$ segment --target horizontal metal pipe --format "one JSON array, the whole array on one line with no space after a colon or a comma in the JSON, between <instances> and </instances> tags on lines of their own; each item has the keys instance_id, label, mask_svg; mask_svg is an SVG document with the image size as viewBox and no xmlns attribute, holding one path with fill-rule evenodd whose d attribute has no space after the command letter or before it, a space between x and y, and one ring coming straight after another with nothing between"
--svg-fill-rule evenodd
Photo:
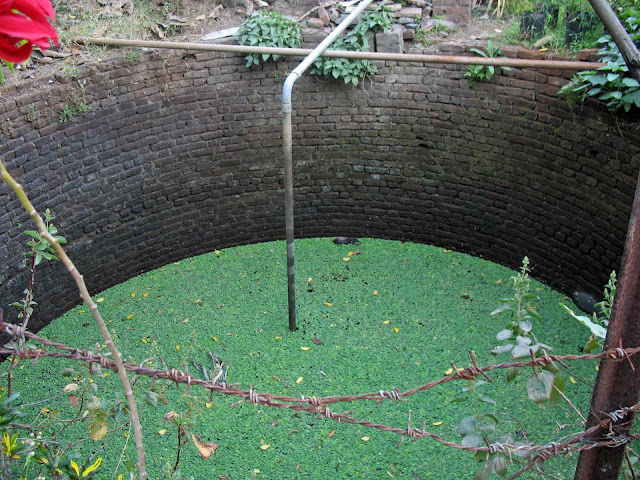
<instances>
[{"instance_id":1,"label":"horizontal metal pipe","mask_svg":"<svg viewBox=\"0 0 640 480\"><path fill-rule=\"evenodd\" d=\"M387 53L379 52L363 52L332 50L325 50L320 56L353 59L362 59L376 61L393 61L415 63L502 66L517 68L551 69L566 70L595 70L605 65L604 63L561 60L538 60L507 58L505 57L487 58L479 56L459 56ZM75 37L70 40L78 44L91 45L100 45L120 47L139 47L195 51L213 51L249 54L253 53L262 54L287 55L305 57L311 53L312 49L263 47L217 44L207 44L184 42L170 42L101 38Z\"/></svg>"}]
</instances>

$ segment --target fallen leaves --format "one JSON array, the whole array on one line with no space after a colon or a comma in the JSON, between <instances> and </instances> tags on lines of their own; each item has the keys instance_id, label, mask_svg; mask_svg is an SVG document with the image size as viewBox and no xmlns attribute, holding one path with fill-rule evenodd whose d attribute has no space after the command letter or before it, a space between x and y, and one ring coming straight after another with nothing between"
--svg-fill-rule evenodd
<instances>
[{"instance_id":1,"label":"fallen leaves","mask_svg":"<svg viewBox=\"0 0 640 480\"><path fill-rule=\"evenodd\" d=\"M323 341L315 337L313 337L312 340L313 343L317 345L320 345L324 343Z\"/></svg>"},{"instance_id":2,"label":"fallen leaves","mask_svg":"<svg viewBox=\"0 0 640 480\"><path fill-rule=\"evenodd\" d=\"M200 437L193 433L191 433L191 437L197 449L199 454L202 458L207 459L213 455L218 447L218 443L208 442L204 442Z\"/></svg>"},{"instance_id":3,"label":"fallen leaves","mask_svg":"<svg viewBox=\"0 0 640 480\"><path fill-rule=\"evenodd\" d=\"M296 384L298 384L302 383L302 382L304 378L301 376L296 380Z\"/></svg>"},{"instance_id":4,"label":"fallen leaves","mask_svg":"<svg viewBox=\"0 0 640 480\"><path fill-rule=\"evenodd\" d=\"M443 424L445 422L441 421L436 421L438 422L433 422L432 425L435 426L439 426Z\"/></svg>"},{"instance_id":5,"label":"fallen leaves","mask_svg":"<svg viewBox=\"0 0 640 480\"><path fill-rule=\"evenodd\" d=\"M302 349L300 350L304 351L308 351L312 348L305 346L304 346L300 348Z\"/></svg>"},{"instance_id":6,"label":"fallen leaves","mask_svg":"<svg viewBox=\"0 0 640 480\"><path fill-rule=\"evenodd\" d=\"M365 442L366 442L370 440L370 437L369 436L365 436L360 439Z\"/></svg>"},{"instance_id":7,"label":"fallen leaves","mask_svg":"<svg viewBox=\"0 0 640 480\"><path fill-rule=\"evenodd\" d=\"M96 299L96 303L101 303L105 301L105 298L103 297L99 297L101 298Z\"/></svg>"}]
</instances>

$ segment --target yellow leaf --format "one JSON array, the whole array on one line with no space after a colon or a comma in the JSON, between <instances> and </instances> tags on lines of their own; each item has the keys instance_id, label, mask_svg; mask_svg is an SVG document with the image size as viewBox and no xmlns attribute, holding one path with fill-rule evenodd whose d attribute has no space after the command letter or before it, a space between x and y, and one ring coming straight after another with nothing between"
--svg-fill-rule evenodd
<instances>
[{"instance_id":1,"label":"yellow leaf","mask_svg":"<svg viewBox=\"0 0 640 480\"><path fill-rule=\"evenodd\" d=\"M446 249L442 251L445 253L452 253L453 251L454 250Z\"/></svg>"},{"instance_id":2,"label":"yellow leaf","mask_svg":"<svg viewBox=\"0 0 640 480\"><path fill-rule=\"evenodd\" d=\"M353 256L354 254L354 252L353 251L349 251L348 254L348 256Z\"/></svg>"},{"instance_id":3,"label":"yellow leaf","mask_svg":"<svg viewBox=\"0 0 640 480\"><path fill-rule=\"evenodd\" d=\"M97 303L101 303L105 301L105 299L106 298L102 297L97 299L96 300Z\"/></svg>"},{"instance_id":4,"label":"yellow leaf","mask_svg":"<svg viewBox=\"0 0 640 480\"><path fill-rule=\"evenodd\" d=\"M305 351L309 351L310 349L310 347L301 347L301 350Z\"/></svg>"},{"instance_id":5,"label":"yellow leaf","mask_svg":"<svg viewBox=\"0 0 640 480\"><path fill-rule=\"evenodd\" d=\"M167 429L162 429L158 431L158 434L161 435L165 435L167 433Z\"/></svg>"},{"instance_id":6,"label":"yellow leaf","mask_svg":"<svg viewBox=\"0 0 640 480\"><path fill-rule=\"evenodd\" d=\"M332 303L326 302L324 302L324 305L327 306L331 307L333 306Z\"/></svg>"},{"instance_id":7,"label":"yellow leaf","mask_svg":"<svg viewBox=\"0 0 640 480\"><path fill-rule=\"evenodd\" d=\"M303 377L301 376L296 380L296 384L300 384L303 380Z\"/></svg>"},{"instance_id":8,"label":"yellow leaf","mask_svg":"<svg viewBox=\"0 0 640 480\"><path fill-rule=\"evenodd\" d=\"M191 437L198 450L199 453L202 458L207 459L214 453L218 446L217 443L209 443L202 440L195 434L191 433Z\"/></svg>"},{"instance_id":9,"label":"yellow leaf","mask_svg":"<svg viewBox=\"0 0 640 480\"><path fill-rule=\"evenodd\" d=\"M104 379L105 378L109 376L111 372L105 372L103 375Z\"/></svg>"},{"instance_id":10,"label":"yellow leaf","mask_svg":"<svg viewBox=\"0 0 640 480\"><path fill-rule=\"evenodd\" d=\"M504 281L501 279L498 280L494 283L499 284L500 284Z\"/></svg>"},{"instance_id":11,"label":"yellow leaf","mask_svg":"<svg viewBox=\"0 0 640 480\"><path fill-rule=\"evenodd\" d=\"M84 478L94 471L100 466L102 459L100 456L93 464L85 469L82 474L82 478Z\"/></svg>"},{"instance_id":12,"label":"yellow leaf","mask_svg":"<svg viewBox=\"0 0 640 480\"><path fill-rule=\"evenodd\" d=\"M134 316L134 314L131 314L127 316L126 319L129 320L133 318Z\"/></svg>"},{"instance_id":13,"label":"yellow leaf","mask_svg":"<svg viewBox=\"0 0 640 480\"><path fill-rule=\"evenodd\" d=\"M216 342L218 342L218 339L216 337L212 336L210 338Z\"/></svg>"},{"instance_id":14,"label":"yellow leaf","mask_svg":"<svg viewBox=\"0 0 640 480\"><path fill-rule=\"evenodd\" d=\"M206 408L209 409L212 407L212 404L208 402L206 402L205 405Z\"/></svg>"},{"instance_id":15,"label":"yellow leaf","mask_svg":"<svg viewBox=\"0 0 640 480\"><path fill-rule=\"evenodd\" d=\"M144 292L146 293L143 293L143 297L146 297L144 298L148 297L149 293L148 295L148 292Z\"/></svg>"},{"instance_id":16,"label":"yellow leaf","mask_svg":"<svg viewBox=\"0 0 640 480\"><path fill-rule=\"evenodd\" d=\"M453 373L454 369L453 371L453 368L450 368L444 372L446 374L444 375L449 375Z\"/></svg>"},{"instance_id":17,"label":"yellow leaf","mask_svg":"<svg viewBox=\"0 0 640 480\"><path fill-rule=\"evenodd\" d=\"M351 258L349 257L345 257L344 256L343 261L347 262L350 261Z\"/></svg>"},{"instance_id":18,"label":"yellow leaf","mask_svg":"<svg viewBox=\"0 0 640 480\"><path fill-rule=\"evenodd\" d=\"M576 379L572 376L571 375L569 379L572 384L577 384L577 383Z\"/></svg>"},{"instance_id":19,"label":"yellow leaf","mask_svg":"<svg viewBox=\"0 0 640 480\"><path fill-rule=\"evenodd\" d=\"M388 320L386 320L382 322L383 324L387 325L391 322Z\"/></svg>"},{"instance_id":20,"label":"yellow leaf","mask_svg":"<svg viewBox=\"0 0 640 480\"><path fill-rule=\"evenodd\" d=\"M370 440L370 437L369 436L365 436L361 438L362 441L366 441L365 442Z\"/></svg>"},{"instance_id":21,"label":"yellow leaf","mask_svg":"<svg viewBox=\"0 0 640 480\"><path fill-rule=\"evenodd\" d=\"M432 423L433 426L439 426L443 424L443 421L440 421Z\"/></svg>"},{"instance_id":22,"label":"yellow leaf","mask_svg":"<svg viewBox=\"0 0 640 480\"><path fill-rule=\"evenodd\" d=\"M279 336L275 336L277 337L273 337L277 340L279 340L283 338L284 337Z\"/></svg>"},{"instance_id":23,"label":"yellow leaf","mask_svg":"<svg viewBox=\"0 0 640 480\"><path fill-rule=\"evenodd\" d=\"M149 341L145 338L143 338L142 337L141 342L147 344L148 342Z\"/></svg>"},{"instance_id":24,"label":"yellow leaf","mask_svg":"<svg viewBox=\"0 0 640 480\"><path fill-rule=\"evenodd\" d=\"M335 435L336 431L334 430L333 430L328 434L328 438L330 438Z\"/></svg>"},{"instance_id":25,"label":"yellow leaf","mask_svg":"<svg viewBox=\"0 0 640 480\"><path fill-rule=\"evenodd\" d=\"M135 298L136 294L135 293L131 293L131 298Z\"/></svg>"},{"instance_id":26,"label":"yellow leaf","mask_svg":"<svg viewBox=\"0 0 640 480\"><path fill-rule=\"evenodd\" d=\"M84 310L79 310L78 313L83 314L81 313L86 313L86 311Z\"/></svg>"},{"instance_id":27,"label":"yellow leaf","mask_svg":"<svg viewBox=\"0 0 640 480\"><path fill-rule=\"evenodd\" d=\"M307 281L307 283L311 283L312 281L312 277L309 277Z\"/></svg>"},{"instance_id":28,"label":"yellow leaf","mask_svg":"<svg viewBox=\"0 0 640 480\"><path fill-rule=\"evenodd\" d=\"M214 252L218 257L221 253L221 250L214 250Z\"/></svg>"},{"instance_id":29,"label":"yellow leaf","mask_svg":"<svg viewBox=\"0 0 640 480\"><path fill-rule=\"evenodd\" d=\"M270 444L264 444L259 447L262 450L267 450L270 446Z\"/></svg>"},{"instance_id":30,"label":"yellow leaf","mask_svg":"<svg viewBox=\"0 0 640 480\"><path fill-rule=\"evenodd\" d=\"M119 474L117 478L117 480L123 480L124 476L124 474Z\"/></svg>"},{"instance_id":31,"label":"yellow leaf","mask_svg":"<svg viewBox=\"0 0 640 480\"><path fill-rule=\"evenodd\" d=\"M185 318L181 323L184 324L189 322L190 320L189 318Z\"/></svg>"},{"instance_id":32,"label":"yellow leaf","mask_svg":"<svg viewBox=\"0 0 640 480\"><path fill-rule=\"evenodd\" d=\"M543 48L538 51L543 52L549 51L548 50L548 48Z\"/></svg>"},{"instance_id":33,"label":"yellow leaf","mask_svg":"<svg viewBox=\"0 0 640 480\"><path fill-rule=\"evenodd\" d=\"M395 329L393 329L395 333L398 333L399 332L399 328L395 327L393 328Z\"/></svg>"},{"instance_id":34,"label":"yellow leaf","mask_svg":"<svg viewBox=\"0 0 640 480\"><path fill-rule=\"evenodd\" d=\"M254 473L256 474L260 473L260 469L254 469L253 472Z\"/></svg>"},{"instance_id":35,"label":"yellow leaf","mask_svg":"<svg viewBox=\"0 0 640 480\"><path fill-rule=\"evenodd\" d=\"M71 460L70 463L70 465L78 478L80 477L79 467L75 461Z\"/></svg>"},{"instance_id":36,"label":"yellow leaf","mask_svg":"<svg viewBox=\"0 0 640 480\"><path fill-rule=\"evenodd\" d=\"M374 290L373 293L374 296L377 296L378 295L378 291L376 290Z\"/></svg>"},{"instance_id":37,"label":"yellow leaf","mask_svg":"<svg viewBox=\"0 0 640 480\"><path fill-rule=\"evenodd\" d=\"M180 345L176 345L176 348L175 346L176 350L180 350L181 346Z\"/></svg>"}]
</instances>

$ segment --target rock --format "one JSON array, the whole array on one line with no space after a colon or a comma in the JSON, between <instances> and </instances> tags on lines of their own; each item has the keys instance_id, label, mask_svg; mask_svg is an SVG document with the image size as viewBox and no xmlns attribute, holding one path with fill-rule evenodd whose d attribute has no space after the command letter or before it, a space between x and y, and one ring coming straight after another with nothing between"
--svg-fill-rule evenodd
<instances>
[{"instance_id":1,"label":"rock","mask_svg":"<svg viewBox=\"0 0 640 480\"><path fill-rule=\"evenodd\" d=\"M227 29L216 31L210 33L201 38L201 41L205 41L205 42L223 38L230 37L236 34L240 27L234 27Z\"/></svg>"},{"instance_id":2,"label":"rock","mask_svg":"<svg viewBox=\"0 0 640 480\"><path fill-rule=\"evenodd\" d=\"M396 18L396 22L402 25L406 25L410 23L415 23L415 18L411 17L401 17L397 19Z\"/></svg>"},{"instance_id":3,"label":"rock","mask_svg":"<svg viewBox=\"0 0 640 480\"><path fill-rule=\"evenodd\" d=\"M336 22L340 14L337 8L333 7L335 8L330 9L329 13L329 17L332 22Z\"/></svg>"},{"instance_id":4,"label":"rock","mask_svg":"<svg viewBox=\"0 0 640 480\"><path fill-rule=\"evenodd\" d=\"M554 40L554 36L552 35L548 35L543 37L534 43L533 46L535 48L541 48L549 44Z\"/></svg>"},{"instance_id":5,"label":"rock","mask_svg":"<svg viewBox=\"0 0 640 480\"><path fill-rule=\"evenodd\" d=\"M421 28L428 31L438 27L441 30L455 30L456 24L452 22L445 20L433 18L424 19L420 23Z\"/></svg>"},{"instance_id":6,"label":"rock","mask_svg":"<svg viewBox=\"0 0 640 480\"><path fill-rule=\"evenodd\" d=\"M415 30L416 29L420 26L419 25L418 23L407 23L409 24L405 24L405 26L406 28ZM406 37L405 38L406 40Z\"/></svg>"},{"instance_id":7,"label":"rock","mask_svg":"<svg viewBox=\"0 0 640 480\"><path fill-rule=\"evenodd\" d=\"M312 28L316 28L319 29L324 28L325 24L322 19L318 18L310 18L305 21L308 26Z\"/></svg>"},{"instance_id":8,"label":"rock","mask_svg":"<svg viewBox=\"0 0 640 480\"><path fill-rule=\"evenodd\" d=\"M417 18L422 17L423 13L423 12L422 8L416 7L404 7L399 10L400 11L394 13L394 16L399 17L404 17Z\"/></svg>"},{"instance_id":9,"label":"rock","mask_svg":"<svg viewBox=\"0 0 640 480\"><path fill-rule=\"evenodd\" d=\"M402 8L402 4L396 3L395 4L385 5L385 9L388 11L393 12L399 12Z\"/></svg>"},{"instance_id":10,"label":"rock","mask_svg":"<svg viewBox=\"0 0 640 480\"><path fill-rule=\"evenodd\" d=\"M337 245L352 244L356 245L359 244L358 240L356 237L346 236L339 236L339 237L334 238L333 243Z\"/></svg>"},{"instance_id":11,"label":"rock","mask_svg":"<svg viewBox=\"0 0 640 480\"><path fill-rule=\"evenodd\" d=\"M409 4L410 3L417 6L423 8L431 6L424 0L409 0Z\"/></svg>"},{"instance_id":12,"label":"rock","mask_svg":"<svg viewBox=\"0 0 640 480\"><path fill-rule=\"evenodd\" d=\"M590 315L596 312L596 305L597 301L593 296L585 292L581 291L575 291L572 295L572 299L575 305L584 312Z\"/></svg>"},{"instance_id":13,"label":"rock","mask_svg":"<svg viewBox=\"0 0 640 480\"><path fill-rule=\"evenodd\" d=\"M376 51L387 53L403 53L404 49L403 32L402 26L394 25L390 31L386 33L379 32L375 34Z\"/></svg>"},{"instance_id":14,"label":"rock","mask_svg":"<svg viewBox=\"0 0 640 480\"><path fill-rule=\"evenodd\" d=\"M321 6L318 10L318 18L322 20L324 25L325 26L330 24L331 22L330 16L325 8Z\"/></svg>"}]
</instances>

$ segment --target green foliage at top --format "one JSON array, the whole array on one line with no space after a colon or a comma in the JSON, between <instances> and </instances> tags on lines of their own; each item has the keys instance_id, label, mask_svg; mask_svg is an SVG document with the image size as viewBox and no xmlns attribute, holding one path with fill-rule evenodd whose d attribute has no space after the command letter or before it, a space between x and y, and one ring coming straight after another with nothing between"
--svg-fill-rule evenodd
<instances>
[{"instance_id":1,"label":"green foliage at top","mask_svg":"<svg viewBox=\"0 0 640 480\"><path fill-rule=\"evenodd\" d=\"M475 81L488 81L495 75L495 67L491 65L470 65L465 76L469 78L472 86L474 85ZM494 46L492 41L488 40L485 51L474 48L471 51L485 58L492 58L503 57L501 49L502 48ZM501 67L504 71L509 71L510 67Z\"/></svg>"},{"instance_id":2,"label":"green foliage at top","mask_svg":"<svg viewBox=\"0 0 640 480\"><path fill-rule=\"evenodd\" d=\"M331 47L332 50L364 51L368 51L371 38L375 32L380 31L387 32L391 25L392 19L391 14L384 7L380 7L374 11L364 13L361 20L351 32L344 37L334 42ZM371 62L367 60L352 60L341 58L320 57L314 64L311 74L319 75L326 78L343 79L346 84L351 83L355 85L368 74L375 74L378 68Z\"/></svg>"},{"instance_id":3,"label":"green foliage at top","mask_svg":"<svg viewBox=\"0 0 640 480\"><path fill-rule=\"evenodd\" d=\"M280 12L269 12L261 10L255 13L242 24L237 34L240 45L262 47L295 48L300 46L300 42L302 29L299 23L295 21L285 17ZM249 54L246 58L247 62L246 66L258 65L262 61L268 61L269 59L278 60L282 56L270 54Z\"/></svg>"},{"instance_id":4,"label":"green foliage at top","mask_svg":"<svg viewBox=\"0 0 640 480\"><path fill-rule=\"evenodd\" d=\"M604 36L597 41L601 46L599 53L606 65L595 71L586 71L580 72L573 77L570 82L559 91L559 95L566 95L570 104L592 98L605 102L610 111L623 111L627 112L640 108L640 83L629 74L629 70L620 52L610 36ZM618 13L620 18L635 44L640 46L640 7L630 7Z\"/></svg>"}]
</instances>

